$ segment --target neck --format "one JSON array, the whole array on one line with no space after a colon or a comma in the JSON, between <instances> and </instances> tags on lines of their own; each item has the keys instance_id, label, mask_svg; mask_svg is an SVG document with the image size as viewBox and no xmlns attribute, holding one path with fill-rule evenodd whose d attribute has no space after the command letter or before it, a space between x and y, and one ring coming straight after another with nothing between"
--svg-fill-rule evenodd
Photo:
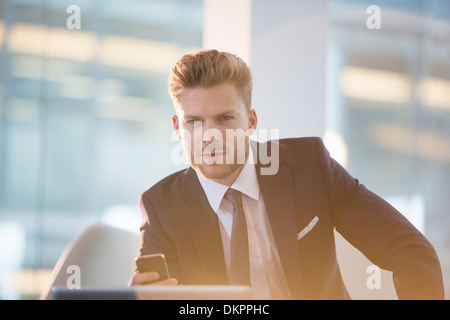
<instances>
[{"instance_id":1,"label":"neck","mask_svg":"<svg viewBox=\"0 0 450 320\"><path fill-rule=\"evenodd\" d=\"M223 178L219 179L209 179L228 186L231 186L237 178L242 170L244 166L245 165L242 165L236 170L230 173L230 174Z\"/></svg>"}]
</instances>

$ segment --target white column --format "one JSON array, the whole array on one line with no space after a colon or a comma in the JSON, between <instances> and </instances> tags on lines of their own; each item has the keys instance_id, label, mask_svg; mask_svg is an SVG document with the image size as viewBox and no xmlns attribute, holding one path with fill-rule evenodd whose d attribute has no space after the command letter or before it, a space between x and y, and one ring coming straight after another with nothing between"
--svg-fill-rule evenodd
<instances>
[{"instance_id":1,"label":"white column","mask_svg":"<svg viewBox=\"0 0 450 320\"><path fill-rule=\"evenodd\" d=\"M222 51L227 51L238 55L248 63L250 63L251 48L251 21L252 11L251 13L252 0L204 0L204 22L203 45L204 49L216 49Z\"/></svg>"},{"instance_id":2,"label":"white column","mask_svg":"<svg viewBox=\"0 0 450 320\"><path fill-rule=\"evenodd\" d=\"M279 129L279 137L322 136L325 128L326 58L328 21L326 0L309 1L305 0L226 0L205 0L204 47L228 51L238 54L250 64L254 78L253 107L257 112L259 129Z\"/></svg>"}]
</instances>

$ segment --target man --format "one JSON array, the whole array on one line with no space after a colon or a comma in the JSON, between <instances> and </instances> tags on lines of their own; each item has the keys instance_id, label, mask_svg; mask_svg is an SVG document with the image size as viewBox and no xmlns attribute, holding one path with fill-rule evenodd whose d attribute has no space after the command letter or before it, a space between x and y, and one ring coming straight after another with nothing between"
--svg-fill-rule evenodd
<instances>
[{"instance_id":1,"label":"man","mask_svg":"<svg viewBox=\"0 0 450 320\"><path fill-rule=\"evenodd\" d=\"M432 245L400 213L353 178L330 156L319 138L283 139L262 144L251 141L247 137L257 128L257 116L251 105L252 78L248 66L236 55L214 50L204 50L181 58L171 70L169 88L176 114L172 119L174 129L182 143L190 164L189 168L166 177L141 195L140 204L143 216L140 254L162 253L166 256L170 274L174 277L158 284L251 284L257 299L349 299L340 273L335 251L334 228L374 263L384 269L393 271L393 278L398 297L402 299L441 299L444 295L440 264ZM146 284L158 279L156 272L146 272L133 275L130 285ZM272 163L268 163L266 154L270 150ZM269 165L277 170L263 171Z\"/></svg>"}]
</instances>

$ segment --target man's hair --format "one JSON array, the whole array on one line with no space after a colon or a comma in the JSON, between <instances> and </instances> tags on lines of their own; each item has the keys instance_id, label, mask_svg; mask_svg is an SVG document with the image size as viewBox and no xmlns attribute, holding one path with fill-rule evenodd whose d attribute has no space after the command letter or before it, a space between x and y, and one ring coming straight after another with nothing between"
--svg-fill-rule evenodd
<instances>
[{"instance_id":1,"label":"man's hair","mask_svg":"<svg viewBox=\"0 0 450 320\"><path fill-rule=\"evenodd\" d=\"M171 97L175 99L182 93L184 88L207 88L227 82L234 84L249 111L251 109L252 89L252 77L250 69L244 61L236 55L225 52L220 52L216 50L202 50L195 53L182 56L173 67L169 76L168 90Z\"/></svg>"}]
</instances>

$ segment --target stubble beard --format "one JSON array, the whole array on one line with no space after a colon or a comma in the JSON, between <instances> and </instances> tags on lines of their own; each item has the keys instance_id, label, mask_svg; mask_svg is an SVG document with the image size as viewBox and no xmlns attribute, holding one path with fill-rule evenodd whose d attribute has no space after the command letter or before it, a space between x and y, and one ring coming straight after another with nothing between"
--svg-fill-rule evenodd
<instances>
[{"instance_id":1,"label":"stubble beard","mask_svg":"<svg viewBox=\"0 0 450 320\"><path fill-rule=\"evenodd\" d=\"M201 163L195 163L194 156L192 152L190 154L190 164L192 168L198 172L205 178L209 180L222 180L224 179L243 167L248 158L250 145L248 137L246 137L244 149L245 155L244 159L245 159L244 163L239 163L238 158L239 152L243 152L240 149L239 151L236 143L235 145L232 163L227 163L226 159L226 155L223 156L223 161L220 163L215 163L209 164L202 160Z\"/></svg>"}]
</instances>

